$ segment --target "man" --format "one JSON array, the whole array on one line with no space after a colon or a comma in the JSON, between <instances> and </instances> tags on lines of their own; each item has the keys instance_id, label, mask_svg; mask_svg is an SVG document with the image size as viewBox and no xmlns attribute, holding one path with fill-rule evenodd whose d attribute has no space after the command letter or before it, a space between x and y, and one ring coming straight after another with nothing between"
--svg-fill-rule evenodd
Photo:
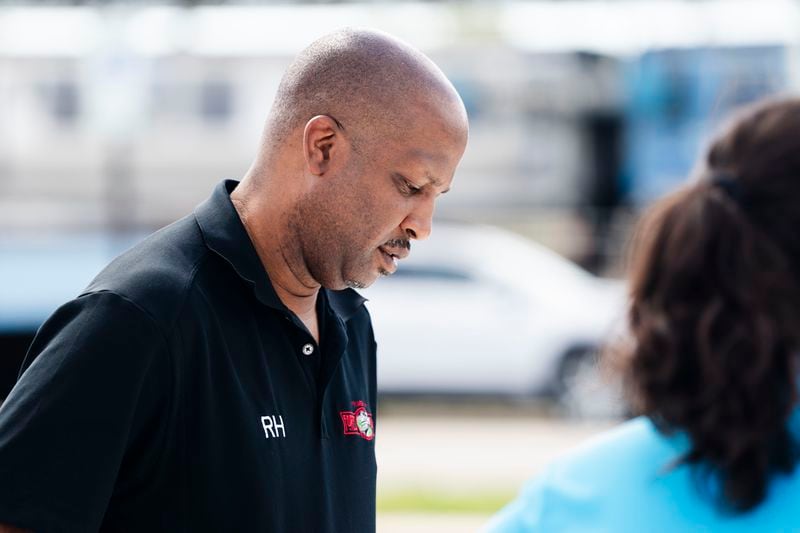
<instances>
[{"instance_id":1,"label":"man","mask_svg":"<svg viewBox=\"0 0 800 533\"><path fill-rule=\"evenodd\" d=\"M0 411L0 525L0 531L117 531L364 532L375 528L375 342L363 299L350 289L369 286L380 274L389 275L410 251L410 241L429 236L435 199L448 190L467 140L467 119L461 99L439 69L421 53L387 35L365 30L343 30L318 40L300 54L283 77L254 163L240 184L225 180L193 214L163 229L112 262L79 297L61 307L40 330L25 361L27 368Z\"/></svg>"}]
</instances>

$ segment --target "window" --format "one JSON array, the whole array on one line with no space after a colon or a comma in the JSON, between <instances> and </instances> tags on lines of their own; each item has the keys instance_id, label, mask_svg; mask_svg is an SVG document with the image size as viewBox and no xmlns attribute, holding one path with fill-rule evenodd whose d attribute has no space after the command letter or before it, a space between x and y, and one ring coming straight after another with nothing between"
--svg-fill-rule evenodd
<instances>
[{"instance_id":1,"label":"window","mask_svg":"<svg viewBox=\"0 0 800 533\"><path fill-rule=\"evenodd\" d=\"M79 93L78 88L73 81L60 80L55 82L49 82L42 85L41 90L42 97L47 110L54 120L62 124L69 124L74 123L78 116L80 111L79 106Z\"/></svg>"},{"instance_id":2,"label":"window","mask_svg":"<svg viewBox=\"0 0 800 533\"><path fill-rule=\"evenodd\" d=\"M201 87L200 101L201 109L201 114L206 121L220 123L226 121L230 116L232 112L232 90L229 83L222 81L207 81Z\"/></svg>"}]
</instances>

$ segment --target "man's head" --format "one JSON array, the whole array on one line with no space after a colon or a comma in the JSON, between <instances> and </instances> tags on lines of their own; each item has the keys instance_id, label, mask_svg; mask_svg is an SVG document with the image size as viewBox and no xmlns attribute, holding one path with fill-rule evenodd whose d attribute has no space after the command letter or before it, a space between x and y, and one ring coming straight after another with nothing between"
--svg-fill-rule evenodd
<instances>
[{"instance_id":1,"label":"man's head","mask_svg":"<svg viewBox=\"0 0 800 533\"><path fill-rule=\"evenodd\" d=\"M326 288L366 287L380 275L395 271L394 259L407 255L411 240L426 238L430 233L435 198L448 190L467 141L467 119L463 104L454 88L437 67L423 54L391 36L373 31L347 29L320 38L300 54L284 75L266 126L260 154L249 175L250 181L267 181L287 198L282 252L297 277L309 277Z\"/></svg>"}]
</instances>

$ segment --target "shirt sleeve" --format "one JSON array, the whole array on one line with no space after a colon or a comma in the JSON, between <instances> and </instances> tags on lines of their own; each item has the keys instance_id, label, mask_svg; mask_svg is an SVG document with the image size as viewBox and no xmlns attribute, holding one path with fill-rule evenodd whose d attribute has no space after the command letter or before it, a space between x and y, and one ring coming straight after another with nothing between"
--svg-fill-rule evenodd
<instances>
[{"instance_id":1,"label":"shirt sleeve","mask_svg":"<svg viewBox=\"0 0 800 533\"><path fill-rule=\"evenodd\" d=\"M154 370L162 371L167 349L166 338L149 315L127 299L111 292L99 292L81 296L58 309L39 330L26 358L26 369L0 409L0 522L40 531L96 531L101 525L128 443L137 437L137 421L144 420L157 404L155 381L163 380Z\"/></svg>"},{"instance_id":2,"label":"shirt sleeve","mask_svg":"<svg viewBox=\"0 0 800 533\"><path fill-rule=\"evenodd\" d=\"M517 497L497 513L483 529L481 533L522 533L555 531L547 526L545 513L548 506L546 499L549 471L545 471L542 475L535 477L524 485Z\"/></svg>"}]
</instances>

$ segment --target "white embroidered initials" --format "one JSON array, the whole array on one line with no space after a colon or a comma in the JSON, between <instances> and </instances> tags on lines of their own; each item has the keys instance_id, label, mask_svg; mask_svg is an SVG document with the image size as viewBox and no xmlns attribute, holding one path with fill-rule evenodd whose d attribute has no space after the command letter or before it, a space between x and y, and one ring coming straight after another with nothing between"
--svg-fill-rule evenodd
<instances>
[{"instance_id":1,"label":"white embroidered initials","mask_svg":"<svg viewBox=\"0 0 800 533\"><path fill-rule=\"evenodd\" d=\"M281 415L261 416L261 422L267 439L272 438L286 437L284 423Z\"/></svg>"}]
</instances>

